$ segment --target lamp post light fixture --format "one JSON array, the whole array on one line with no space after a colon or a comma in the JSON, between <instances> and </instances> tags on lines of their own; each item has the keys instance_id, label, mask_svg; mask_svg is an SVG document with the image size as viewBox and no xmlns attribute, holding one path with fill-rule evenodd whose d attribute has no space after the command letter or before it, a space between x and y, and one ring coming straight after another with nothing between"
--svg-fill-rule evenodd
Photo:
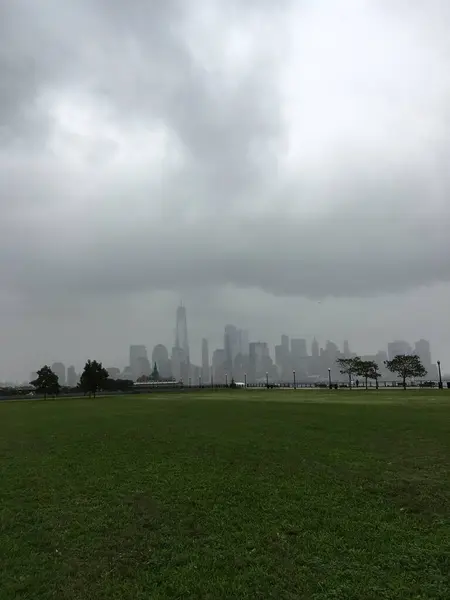
<instances>
[{"instance_id":1,"label":"lamp post light fixture","mask_svg":"<svg viewBox=\"0 0 450 600\"><path fill-rule=\"evenodd\" d=\"M328 368L328 380L329 388L331 391L332 387L331 372L331 368Z\"/></svg>"},{"instance_id":2,"label":"lamp post light fixture","mask_svg":"<svg viewBox=\"0 0 450 600\"><path fill-rule=\"evenodd\" d=\"M441 363L438 359L437 364L438 368L439 384L439 389L443 389L442 377L441 370Z\"/></svg>"},{"instance_id":3,"label":"lamp post light fixture","mask_svg":"<svg viewBox=\"0 0 450 600\"><path fill-rule=\"evenodd\" d=\"M296 388L296 372L297 371L293 370L293 386L295 390Z\"/></svg>"}]
</instances>

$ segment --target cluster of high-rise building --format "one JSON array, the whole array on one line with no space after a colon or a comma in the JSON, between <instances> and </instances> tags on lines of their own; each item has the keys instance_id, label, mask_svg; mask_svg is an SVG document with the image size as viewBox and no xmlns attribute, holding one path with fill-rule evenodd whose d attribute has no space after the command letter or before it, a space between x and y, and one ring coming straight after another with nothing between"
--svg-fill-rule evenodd
<instances>
[{"instance_id":1,"label":"cluster of high-rise building","mask_svg":"<svg viewBox=\"0 0 450 600\"><path fill-rule=\"evenodd\" d=\"M315 338L309 346L306 339L281 335L280 344L275 345L273 357L268 345L265 341L250 341L248 332L228 323L224 329L223 345L211 352L207 338L203 339L201 345L201 365L192 363L189 343L186 308L181 305L176 309L176 321L174 344L170 351L162 344L156 344L150 357L146 345L131 345L129 352L129 363L125 368L107 367L109 376L114 379L127 379L135 381L151 376L153 370L156 365L160 379L209 384L230 382L233 377L235 381L262 382L267 380L288 382L293 381L315 381L327 379L329 368L335 380L341 378L336 363L337 358L355 356L346 340L341 348L329 340L322 348ZM381 350L375 354L362 356L363 360L374 360L379 366L383 377L388 379L393 377L385 369L384 362L398 354L418 354L428 373L427 377L434 380L437 376L437 367L432 361L430 345L427 340L421 339L412 346L406 341L394 341L389 343L386 351ZM80 378L73 367L65 368L64 364L57 362L51 366L62 385L75 386Z\"/></svg>"}]
</instances>

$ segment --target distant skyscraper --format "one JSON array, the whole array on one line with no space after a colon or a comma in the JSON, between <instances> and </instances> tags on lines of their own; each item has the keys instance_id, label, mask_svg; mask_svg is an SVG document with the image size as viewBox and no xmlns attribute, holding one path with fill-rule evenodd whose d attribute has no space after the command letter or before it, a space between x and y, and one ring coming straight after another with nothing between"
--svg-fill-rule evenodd
<instances>
[{"instance_id":1,"label":"distant skyscraper","mask_svg":"<svg viewBox=\"0 0 450 600\"><path fill-rule=\"evenodd\" d=\"M249 334L247 330L240 330L240 353L244 356L248 356L249 354Z\"/></svg>"},{"instance_id":2,"label":"distant skyscraper","mask_svg":"<svg viewBox=\"0 0 450 600\"><path fill-rule=\"evenodd\" d=\"M228 372L225 370L226 358L226 354L224 349L217 349L213 352L212 361L212 367L213 381L216 383L225 383L225 374Z\"/></svg>"},{"instance_id":3,"label":"distant skyscraper","mask_svg":"<svg viewBox=\"0 0 450 600\"><path fill-rule=\"evenodd\" d=\"M412 353L412 349L409 343L405 341L400 340L396 340L388 344L388 352L389 360L392 360L395 356L400 355L408 355Z\"/></svg>"},{"instance_id":4,"label":"distant skyscraper","mask_svg":"<svg viewBox=\"0 0 450 600\"><path fill-rule=\"evenodd\" d=\"M205 383L209 382L210 376L209 350L208 344L208 340L204 338L202 341L202 378Z\"/></svg>"},{"instance_id":5,"label":"distant skyscraper","mask_svg":"<svg viewBox=\"0 0 450 600\"><path fill-rule=\"evenodd\" d=\"M64 386L66 383L66 369L64 364L60 362L54 362L52 366L52 370L58 377L58 381L61 386Z\"/></svg>"},{"instance_id":6,"label":"distant skyscraper","mask_svg":"<svg viewBox=\"0 0 450 600\"><path fill-rule=\"evenodd\" d=\"M156 363L160 377L164 379L168 379L172 375L171 368L171 364L167 348L163 344L159 344L154 347L152 354L152 367Z\"/></svg>"},{"instance_id":7,"label":"distant skyscraper","mask_svg":"<svg viewBox=\"0 0 450 600\"><path fill-rule=\"evenodd\" d=\"M132 370L130 366L126 366L124 370L121 375L121 379L122 378L126 380L132 380L134 379L134 375Z\"/></svg>"},{"instance_id":8,"label":"distant skyscraper","mask_svg":"<svg viewBox=\"0 0 450 600\"><path fill-rule=\"evenodd\" d=\"M327 360L328 360L331 367L335 363L340 354L340 352L338 346L333 342L328 340L327 342L325 351L326 351Z\"/></svg>"},{"instance_id":9,"label":"distant skyscraper","mask_svg":"<svg viewBox=\"0 0 450 600\"><path fill-rule=\"evenodd\" d=\"M187 323L186 308L182 305L177 308L176 315L176 334L175 347L182 349L184 353L186 359L189 364L189 349L188 334Z\"/></svg>"},{"instance_id":10,"label":"distant skyscraper","mask_svg":"<svg viewBox=\"0 0 450 600\"><path fill-rule=\"evenodd\" d=\"M308 355L307 344L305 339L291 339L291 367L295 370L298 377L301 378L306 376L308 371Z\"/></svg>"},{"instance_id":11,"label":"distant skyscraper","mask_svg":"<svg viewBox=\"0 0 450 600\"><path fill-rule=\"evenodd\" d=\"M129 364L131 371L133 375L134 380L147 373L141 372L146 369L148 361L146 346L142 345L131 345L130 348L129 360L130 364Z\"/></svg>"},{"instance_id":12,"label":"distant skyscraper","mask_svg":"<svg viewBox=\"0 0 450 600\"><path fill-rule=\"evenodd\" d=\"M138 377L145 376L149 376L151 372L151 368L150 363L148 359L148 357L140 357L138 360L138 373L139 373Z\"/></svg>"},{"instance_id":13,"label":"distant skyscraper","mask_svg":"<svg viewBox=\"0 0 450 600\"><path fill-rule=\"evenodd\" d=\"M415 343L415 353L420 357L421 361L427 372L431 372L432 368L432 360L431 353L430 344L426 339L421 339Z\"/></svg>"},{"instance_id":14,"label":"distant skyscraper","mask_svg":"<svg viewBox=\"0 0 450 600\"><path fill-rule=\"evenodd\" d=\"M121 372L119 368L115 367L109 367L106 369L110 378L115 380L120 378Z\"/></svg>"},{"instance_id":15,"label":"distant skyscraper","mask_svg":"<svg viewBox=\"0 0 450 600\"><path fill-rule=\"evenodd\" d=\"M291 352L292 356L298 358L302 359L308 356L307 344L305 339L291 339Z\"/></svg>"},{"instance_id":16,"label":"distant skyscraper","mask_svg":"<svg viewBox=\"0 0 450 600\"><path fill-rule=\"evenodd\" d=\"M252 342L249 346L249 382L256 382L265 378L265 373L270 371L272 367L272 363L267 343L263 342Z\"/></svg>"},{"instance_id":17,"label":"distant skyscraper","mask_svg":"<svg viewBox=\"0 0 450 600\"><path fill-rule=\"evenodd\" d=\"M313 339L311 350L312 348L312 357L315 359L319 358L319 345L316 339L316 338Z\"/></svg>"},{"instance_id":18,"label":"distant skyscraper","mask_svg":"<svg viewBox=\"0 0 450 600\"><path fill-rule=\"evenodd\" d=\"M74 366L69 366L67 370L67 385L70 387L74 387L77 385L78 381L78 377Z\"/></svg>"},{"instance_id":19,"label":"distant skyscraper","mask_svg":"<svg viewBox=\"0 0 450 600\"><path fill-rule=\"evenodd\" d=\"M343 351L343 353L345 358L349 358L351 355L351 353L349 343L346 339L344 342Z\"/></svg>"},{"instance_id":20,"label":"distant skyscraper","mask_svg":"<svg viewBox=\"0 0 450 600\"><path fill-rule=\"evenodd\" d=\"M180 348L176 346L172 347L171 363L172 373L174 378L178 381L182 380L185 381L185 376L184 378L185 370L185 355L184 351Z\"/></svg>"},{"instance_id":21,"label":"distant skyscraper","mask_svg":"<svg viewBox=\"0 0 450 600\"><path fill-rule=\"evenodd\" d=\"M242 332L233 325L226 325L224 335L224 348L226 355L226 359L227 367L228 372L232 374L235 360L237 356L241 353L242 343Z\"/></svg>"}]
</instances>

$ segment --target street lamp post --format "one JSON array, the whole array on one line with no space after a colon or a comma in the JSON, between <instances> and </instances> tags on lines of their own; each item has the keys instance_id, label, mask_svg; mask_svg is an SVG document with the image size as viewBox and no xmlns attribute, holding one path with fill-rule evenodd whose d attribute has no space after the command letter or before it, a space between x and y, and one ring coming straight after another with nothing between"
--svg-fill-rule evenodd
<instances>
[{"instance_id":1,"label":"street lamp post","mask_svg":"<svg viewBox=\"0 0 450 600\"><path fill-rule=\"evenodd\" d=\"M214 382L213 375L211 372L211 388L214 389Z\"/></svg>"},{"instance_id":2,"label":"street lamp post","mask_svg":"<svg viewBox=\"0 0 450 600\"><path fill-rule=\"evenodd\" d=\"M244 376L244 384L246 388L247 386L247 373L245 373Z\"/></svg>"},{"instance_id":3,"label":"street lamp post","mask_svg":"<svg viewBox=\"0 0 450 600\"><path fill-rule=\"evenodd\" d=\"M199 386L201 389L202 385L202 378L200 374L199 379Z\"/></svg>"},{"instance_id":4,"label":"street lamp post","mask_svg":"<svg viewBox=\"0 0 450 600\"><path fill-rule=\"evenodd\" d=\"M189 377L188 382L189 387L191 387L191 383L192 383L191 377Z\"/></svg>"},{"instance_id":5,"label":"street lamp post","mask_svg":"<svg viewBox=\"0 0 450 600\"><path fill-rule=\"evenodd\" d=\"M269 387L268 372L266 372L266 385L267 389Z\"/></svg>"},{"instance_id":6,"label":"street lamp post","mask_svg":"<svg viewBox=\"0 0 450 600\"><path fill-rule=\"evenodd\" d=\"M293 386L295 390L296 388L296 373L294 369L293 371Z\"/></svg>"},{"instance_id":7,"label":"street lamp post","mask_svg":"<svg viewBox=\"0 0 450 600\"><path fill-rule=\"evenodd\" d=\"M331 391L332 387L331 372L331 368L328 368L328 378L329 388Z\"/></svg>"},{"instance_id":8,"label":"street lamp post","mask_svg":"<svg viewBox=\"0 0 450 600\"><path fill-rule=\"evenodd\" d=\"M225 377L225 384L227 388L228 386L228 375L226 372Z\"/></svg>"},{"instance_id":9,"label":"street lamp post","mask_svg":"<svg viewBox=\"0 0 450 600\"><path fill-rule=\"evenodd\" d=\"M441 370L441 363L438 359L437 364L438 368L439 384L439 389L443 389L442 377Z\"/></svg>"}]
</instances>

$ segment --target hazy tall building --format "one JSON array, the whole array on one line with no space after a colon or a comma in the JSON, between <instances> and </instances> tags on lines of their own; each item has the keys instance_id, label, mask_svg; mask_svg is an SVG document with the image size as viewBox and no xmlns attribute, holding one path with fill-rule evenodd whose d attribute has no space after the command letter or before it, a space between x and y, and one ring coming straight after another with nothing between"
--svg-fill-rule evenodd
<instances>
[{"instance_id":1,"label":"hazy tall building","mask_svg":"<svg viewBox=\"0 0 450 600\"><path fill-rule=\"evenodd\" d=\"M308 360L309 356L308 354L307 343L305 339L291 339L291 366L293 370L295 370L298 377L301 378L306 376L308 371Z\"/></svg>"},{"instance_id":2,"label":"hazy tall building","mask_svg":"<svg viewBox=\"0 0 450 600\"><path fill-rule=\"evenodd\" d=\"M302 359L308 356L307 344L305 339L292 339L291 342L291 355Z\"/></svg>"},{"instance_id":3,"label":"hazy tall building","mask_svg":"<svg viewBox=\"0 0 450 600\"><path fill-rule=\"evenodd\" d=\"M58 377L58 381L61 386L64 386L66 383L66 368L64 364L60 362L54 362L52 366L52 370Z\"/></svg>"},{"instance_id":4,"label":"hazy tall building","mask_svg":"<svg viewBox=\"0 0 450 600\"><path fill-rule=\"evenodd\" d=\"M420 357L421 361L427 372L431 372L432 368L432 358L431 353L430 344L426 339L421 339L415 343L415 353Z\"/></svg>"},{"instance_id":5,"label":"hazy tall building","mask_svg":"<svg viewBox=\"0 0 450 600\"><path fill-rule=\"evenodd\" d=\"M244 356L248 356L249 354L249 334L247 330L240 330L240 353Z\"/></svg>"},{"instance_id":6,"label":"hazy tall building","mask_svg":"<svg viewBox=\"0 0 450 600\"><path fill-rule=\"evenodd\" d=\"M209 352L208 339L203 338L202 341L202 379L205 383L210 381L210 373Z\"/></svg>"},{"instance_id":7,"label":"hazy tall building","mask_svg":"<svg viewBox=\"0 0 450 600\"><path fill-rule=\"evenodd\" d=\"M68 367L67 372L67 385L70 387L74 387L77 385L78 381L78 376L75 370L75 368L73 365Z\"/></svg>"},{"instance_id":8,"label":"hazy tall building","mask_svg":"<svg viewBox=\"0 0 450 600\"><path fill-rule=\"evenodd\" d=\"M345 358L350 358L351 356L351 352L350 348L349 343L346 339L344 342L343 349L343 353Z\"/></svg>"},{"instance_id":9,"label":"hazy tall building","mask_svg":"<svg viewBox=\"0 0 450 600\"><path fill-rule=\"evenodd\" d=\"M242 333L239 329L232 325L226 325L224 335L224 348L226 356L226 367L229 372L232 373L236 357L241 353L242 347Z\"/></svg>"},{"instance_id":10,"label":"hazy tall building","mask_svg":"<svg viewBox=\"0 0 450 600\"><path fill-rule=\"evenodd\" d=\"M408 355L412 353L412 349L409 343L405 341L401 340L397 340L388 344L388 352L389 360L392 360L395 356L400 355Z\"/></svg>"},{"instance_id":11,"label":"hazy tall building","mask_svg":"<svg viewBox=\"0 0 450 600\"><path fill-rule=\"evenodd\" d=\"M161 344L157 344L154 348L152 354L152 361L153 365L156 363L159 374L161 378L166 379L170 378L172 374L171 367L171 362L169 358L169 354L167 348Z\"/></svg>"},{"instance_id":12,"label":"hazy tall building","mask_svg":"<svg viewBox=\"0 0 450 600\"><path fill-rule=\"evenodd\" d=\"M129 360L129 364L132 374L134 380L147 373L142 372L144 368L145 371L148 361L147 351L145 345L130 345Z\"/></svg>"},{"instance_id":13,"label":"hazy tall building","mask_svg":"<svg viewBox=\"0 0 450 600\"><path fill-rule=\"evenodd\" d=\"M311 352L313 359L318 359L319 357L319 346L318 342L315 337L314 339L311 347Z\"/></svg>"},{"instance_id":14,"label":"hazy tall building","mask_svg":"<svg viewBox=\"0 0 450 600\"><path fill-rule=\"evenodd\" d=\"M121 372L119 368L117 367L109 367L106 369L110 378L115 380L120 378Z\"/></svg>"},{"instance_id":15,"label":"hazy tall building","mask_svg":"<svg viewBox=\"0 0 450 600\"><path fill-rule=\"evenodd\" d=\"M256 382L264 379L266 372L272 371L272 362L267 343L263 342L252 342L249 346L249 376L250 382Z\"/></svg>"},{"instance_id":16,"label":"hazy tall building","mask_svg":"<svg viewBox=\"0 0 450 600\"><path fill-rule=\"evenodd\" d=\"M213 352L212 361L212 370L213 378L215 383L224 383L226 370L225 371L226 358L226 354L224 349L217 349Z\"/></svg>"},{"instance_id":17,"label":"hazy tall building","mask_svg":"<svg viewBox=\"0 0 450 600\"><path fill-rule=\"evenodd\" d=\"M121 378L127 380L133 380L134 376L133 372L130 366L126 366L123 371L121 375Z\"/></svg>"},{"instance_id":18,"label":"hazy tall building","mask_svg":"<svg viewBox=\"0 0 450 600\"><path fill-rule=\"evenodd\" d=\"M189 363L190 358L188 336L187 321L186 308L182 305L177 308L176 315L176 328L175 343L175 347L179 348L184 351L185 360Z\"/></svg>"}]
</instances>

